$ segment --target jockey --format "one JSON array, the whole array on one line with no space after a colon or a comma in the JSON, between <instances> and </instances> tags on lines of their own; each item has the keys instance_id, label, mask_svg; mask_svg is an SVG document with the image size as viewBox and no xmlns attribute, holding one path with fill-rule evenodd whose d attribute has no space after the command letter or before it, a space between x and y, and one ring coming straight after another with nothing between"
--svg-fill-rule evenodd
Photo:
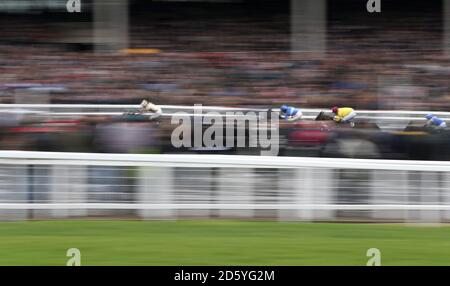
<instances>
[{"instance_id":1,"label":"jockey","mask_svg":"<svg viewBox=\"0 0 450 286\"><path fill-rule=\"evenodd\" d=\"M284 105L280 107L281 113L280 118L285 119L290 122L295 121L301 119L302 115L302 112L297 108L290 106Z\"/></svg>"},{"instance_id":2,"label":"jockey","mask_svg":"<svg viewBox=\"0 0 450 286\"><path fill-rule=\"evenodd\" d=\"M161 107L156 105L152 103L147 101L148 100L143 100L140 105L141 106L140 113L150 112L154 112L153 113L150 117L150 119L155 119L161 116L162 115L162 111Z\"/></svg>"},{"instance_id":3,"label":"jockey","mask_svg":"<svg viewBox=\"0 0 450 286\"><path fill-rule=\"evenodd\" d=\"M437 117L432 114L428 114L424 117L427 119L427 124L426 122L425 126L432 126L439 129L443 129L447 127L446 122L443 120Z\"/></svg>"},{"instance_id":4,"label":"jockey","mask_svg":"<svg viewBox=\"0 0 450 286\"><path fill-rule=\"evenodd\" d=\"M356 113L353 108L347 107L342 107L340 108L336 106L332 108L332 111L335 115L333 119L335 122L342 123L348 122L355 118L357 114Z\"/></svg>"}]
</instances>

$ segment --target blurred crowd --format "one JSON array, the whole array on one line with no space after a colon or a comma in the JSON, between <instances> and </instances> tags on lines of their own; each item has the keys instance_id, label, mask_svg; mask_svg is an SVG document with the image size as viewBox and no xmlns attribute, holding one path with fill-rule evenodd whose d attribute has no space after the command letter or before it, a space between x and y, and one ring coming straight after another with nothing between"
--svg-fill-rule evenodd
<instances>
[{"instance_id":1,"label":"blurred crowd","mask_svg":"<svg viewBox=\"0 0 450 286\"><path fill-rule=\"evenodd\" d=\"M291 50L292 43L303 39L294 38L288 11L271 11L260 14L243 11L238 7L231 11L188 9L170 10L130 16L128 50L100 52L92 46L92 23L84 22L61 23L61 19L42 16L0 16L0 103L82 103L139 104L143 98L160 105L191 105L196 104L226 106L271 107L285 104L303 107L327 109L332 106L350 106L356 109L448 110L450 106L450 60L443 46L444 31L442 20L433 13L422 16L394 15L379 21L368 21L367 13L359 19L351 14L328 14L326 50L302 51ZM169 146L165 126L157 126L152 123L84 122L33 122L31 126L4 114L0 119L2 138L1 149L7 149L115 152L164 152L165 146Z\"/></svg>"},{"instance_id":2,"label":"blurred crowd","mask_svg":"<svg viewBox=\"0 0 450 286\"><path fill-rule=\"evenodd\" d=\"M291 104L303 107L318 107L323 108L334 105L350 105L358 109L418 109L447 110L450 106L450 59L444 56L442 45L443 32L432 19L426 26L398 25L365 26L364 23L347 25L337 22L328 23L327 52L312 52L290 51L291 38L287 16L276 15L271 18L247 18L219 19L213 22L173 19L166 22L132 22L130 29L130 47L153 49L145 54L115 53L93 53L84 44L64 43L61 39L61 30L50 24L42 25L27 21L11 22L1 27L0 52L0 102L5 103L14 102L17 91L48 92L52 103L137 103L144 98L159 104L246 106L267 106Z\"/></svg>"}]
</instances>

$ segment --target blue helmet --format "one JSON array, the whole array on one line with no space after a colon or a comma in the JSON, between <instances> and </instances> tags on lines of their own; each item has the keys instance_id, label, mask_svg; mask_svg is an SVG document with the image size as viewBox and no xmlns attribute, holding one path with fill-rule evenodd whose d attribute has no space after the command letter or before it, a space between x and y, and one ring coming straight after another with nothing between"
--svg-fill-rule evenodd
<instances>
[{"instance_id":1,"label":"blue helmet","mask_svg":"<svg viewBox=\"0 0 450 286\"><path fill-rule=\"evenodd\" d=\"M282 112L286 112L287 111L289 107L286 105L282 105L280 109L281 109Z\"/></svg>"},{"instance_id":2,"label":"blue helmet","mask_svg":"<svg viewBox=\"0 0 450 286\"><path fill-rule=\"evenodd\" d=\"M432 114L428 114L425 116L427 120L429 120L433 118L435 116Z\"/></svg>"}]
</instances>

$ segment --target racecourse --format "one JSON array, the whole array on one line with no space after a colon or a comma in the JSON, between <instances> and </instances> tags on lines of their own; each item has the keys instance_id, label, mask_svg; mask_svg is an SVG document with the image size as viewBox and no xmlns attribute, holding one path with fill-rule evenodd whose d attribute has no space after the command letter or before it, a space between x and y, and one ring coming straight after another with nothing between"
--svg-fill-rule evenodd
<instances>
[{"instance_id":1,"label":"racecourse","mask_svg":"<svg viewBox=\"0 0 450 286\"><path fill-rule=\"evenodd\" d=\"M81 253L81 265L324 265L366 265L369 258L365 254L369 248L378 248L381 252L381 265L450 265L450 227L445 225L437 226L417 226L393 224L299 223L294 222L236 221L91 221L46 221L0 222L0 265L66 265L67 260L66 253L69 248L78 248Z\"/></svg>"},{"instance_id":2,"label":"racecourse","mask_svg":"<svg viewBox=\"0 0 450 286\"><path fill-rule=\"evenodd\" d=\"M4 113L15 114L36 114L45 115L54 118L77 118L83 116L119 116L128 111L137 111L141 106L137 104L0 104L0 110ZM359 119L367 120L380 123L393 123L413 121L425 122L425 115L431 113L445 120L450 120L450 112L446 111L406 110L356 110ZM203 116L201 117L217 116L217 112L226 116L226 112L266 112L274 106L256 107L235 107L197 105L159 105L163 111L162 117L171 117L175 115L187 114L193 116ZM314 119L322 111L329 112L330 107L325 106L321 108L301 108L303 115L302 119Z\"/></svg>"}]
</instances>

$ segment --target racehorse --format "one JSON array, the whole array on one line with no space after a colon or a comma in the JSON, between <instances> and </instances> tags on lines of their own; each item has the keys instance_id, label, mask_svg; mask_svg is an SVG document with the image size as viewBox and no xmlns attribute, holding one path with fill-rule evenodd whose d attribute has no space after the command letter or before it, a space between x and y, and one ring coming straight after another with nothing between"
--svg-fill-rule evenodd
<instances>
[{"instance_id":1,"label":"racehorse","mask_svg":"<svg viewBox=\"0 0 450 286\"><path fill-rule=\"evenodd\" d=\"M316 116L315 121L332 121L336 123L335 124L335 127L340 128L344 127L345 128L353 127L353 128L364 129L373 129L378 130L380 129L377 124L370 122L369 122L362 120L357 119L357 118L351 121L354 123L354 126L349 125L351 124L344 123L344 124L335 122L334 119L334 117L335 116L326 114L324 113L326 112L322 111Z\"/></svg>"}]
</instances>

